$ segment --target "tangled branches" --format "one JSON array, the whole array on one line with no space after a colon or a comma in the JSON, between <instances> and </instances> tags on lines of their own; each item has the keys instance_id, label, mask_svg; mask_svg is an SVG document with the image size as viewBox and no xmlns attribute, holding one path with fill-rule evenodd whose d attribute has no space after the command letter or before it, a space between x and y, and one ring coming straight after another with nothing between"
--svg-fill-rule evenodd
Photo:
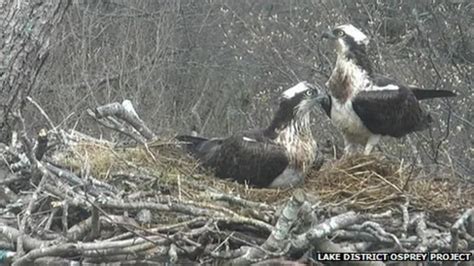
<instances>
[{"instance_id":1,"label":"tangled branches","mask_svg":"<svg viewBox=\"0 0 474 266\"><path fill-rule=\"evenodd\" d=\"M280 202L259 201L239 192L243 186L234 183L231 191L218 186L205 185L205 180L192 164L185 164L182 159L163 152L153 153L152 147L166 145L162 143L142 144L156 138L132 110L117 103L106 112L88 112L98 120L107 119L110 127L134 138L139 145L144 145L144 155L153 165L167 166L159 170L145 167L141 159L130 160L116 159L118 165L127 165L115 174L107 168L108 175L100 176L91 168L93 157L84 158L78 169L67 163L77 144L86 142L92 145L114 145L106 141L96 139L74 131L50 130L47 139L43 133L38 136L35 146L24 130L21 134L20 141L1 145L2 163L0 183L4 185L0 221L0 257L14 265L28 265L35 262L81 261L91 263L121 262L126 263L164 262L181 263L222 261L234 264L273 263L284 260L311 263L316 252L407 251L456 251L473 249L474 209L468 209L450 226L420 211L409 209L410 204L400 204L398 209L389 209L372 213L349 210L345 207L323 204L317 196L299 188L288 190L289 196ZM45 152L45 142L49 139L55 139L58 145ZM211 177L212 182L226 182ZM114 122L107 117L115 115ZM160 176L166 168L166 177ZM166 162L174 165L173 171Z\"/></svg>"}]
</instances>

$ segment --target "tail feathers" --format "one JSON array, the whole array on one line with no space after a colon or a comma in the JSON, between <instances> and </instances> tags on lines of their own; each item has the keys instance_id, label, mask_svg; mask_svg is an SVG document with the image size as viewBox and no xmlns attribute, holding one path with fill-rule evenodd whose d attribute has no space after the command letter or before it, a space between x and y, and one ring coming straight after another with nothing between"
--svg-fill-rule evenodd
<instances>
[{"instance_id":1,"label":"tail feathers","mask_svg":"<svg viewBox=\"0 0 474 266\"><path fill-rule=\"evenodd\" d=\"M449 97L453 97L458 95L457 94L451 91L445 90L431 90L425 89L413 88L411 89L417 99L420 100L435 98Z\"/></svg>"},{"instance_id":2,"label":"tail feathers","mask_svg":"<svg viewBox=\"0 0 474 266\"><path fill-rule=\"evenodd\" d=\"M179 135L175 137L175 138L180 141L187 142L191 145L194 146L196 146L204 142L209 140L206 138L196 136L186 135Z\"/></svg>"},{"instance_id":3,"label":"tail feathers","mask_svg":"<svg viewBox=\"0 0 474 266\"><path fill-rule=\"evenodd\" d=\"M195 157L200 160L205 164L208 164L211 160L211 162L216 159L216 152L218 152L221 146L222 140L217 138L209 139L202 137L193 136L187 135L182 135L175 137L178 141L187 142L182 146Z\"/></svg>"}]
</instances>

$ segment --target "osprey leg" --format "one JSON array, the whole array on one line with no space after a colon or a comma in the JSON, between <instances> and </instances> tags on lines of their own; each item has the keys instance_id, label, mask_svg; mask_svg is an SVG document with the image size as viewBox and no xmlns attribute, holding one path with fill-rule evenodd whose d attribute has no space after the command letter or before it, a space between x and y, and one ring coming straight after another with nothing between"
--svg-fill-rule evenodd
<instances>
[{"instance_id":1,"label":"osprey leg","mask_svg":"<svg viewBox=\"0 0 474 266\"><path fill-rule=\"evenodd\" d=\"M349 155L353 154L357 151L357 147L356 144L351 142L344 136L344 155Z\"/></svg>"},{"instance_id":2,"label":"osprey leg","mask_svg":"<svg viewBox=\"0 0 474 266\"><path fill-rule=\"evenodd\" d=\"M365 146L364 151L364 155L369 155L374 147L376 146L379 141L381 137L381 135L371 135L368 140Z\"/></svg>"}]
</instances>

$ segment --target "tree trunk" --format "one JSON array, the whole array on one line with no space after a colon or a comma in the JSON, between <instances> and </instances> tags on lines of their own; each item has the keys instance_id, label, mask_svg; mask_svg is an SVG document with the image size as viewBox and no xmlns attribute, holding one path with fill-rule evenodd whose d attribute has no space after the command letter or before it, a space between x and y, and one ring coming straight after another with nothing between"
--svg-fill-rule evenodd
<instances>
[{"instance_id":1,"label":"tree trunk","mask_svg":"<svg viewBox=\"0 0 474 266\"><path fill-rule=\"evenodd\" d=\"M11 130L15 127L12 112L16 110L21 111L24 99L29 95L34 87L35 81L48 55L49 46L51 34L56 24L60 22L70 1L54 0L43 1L41 0L30 0L26 1L16 0L0 0L0 27L1 31L0 44L0 142L4 142L9 140Z\"/></svg>"}]
</instances>

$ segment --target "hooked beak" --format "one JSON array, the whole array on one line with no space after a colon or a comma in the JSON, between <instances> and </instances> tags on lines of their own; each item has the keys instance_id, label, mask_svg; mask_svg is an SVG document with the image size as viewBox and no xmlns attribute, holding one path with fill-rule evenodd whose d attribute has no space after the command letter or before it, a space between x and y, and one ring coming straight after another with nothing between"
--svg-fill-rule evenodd
<instances>
[{"instance_id":1,"label":"hooked beak","mask_svg":"<svg viewBox=\"0 0 474 266\"><path fill-rule=\"evenodd\" d=\"M314 100L315 101L317 102L321 102L325 101L328 96L326 93L319 93Z\"/></svg>"},{"instance_id":2,"label":"hooked beak","mask_svg":"<svg viewBox=\"0 0 474 266\"><path fill-rule=\"evenodd\" d=\"M327 31L323 33L321 37L323 38L321 39L328 39L332 40L337 38L336 37L332 32L333 31Z\"/></svg>"}]
</instances>

